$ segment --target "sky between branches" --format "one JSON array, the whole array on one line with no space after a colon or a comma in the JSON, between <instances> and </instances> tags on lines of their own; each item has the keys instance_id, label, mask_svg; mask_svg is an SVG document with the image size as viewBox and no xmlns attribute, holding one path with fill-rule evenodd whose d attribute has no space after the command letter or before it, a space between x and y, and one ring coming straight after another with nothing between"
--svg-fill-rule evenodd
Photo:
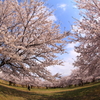
<instances>
[{"instance_id":1,"label":"sky between branches","mask_svg":"<svg viewBox=\"0 0 100 100\"><path fill-rule=\"evenodd\" d=\"M64 30L64 26L67 31L71 31L71 26L75 24L75 22L74 24L75 20L74 18L82 20L81 19L81 18L79 14L79 11L75 4L74 0L48 0L47 2L52 9L55 9L54 13L54 17L53 15L52 20L54 20L56 22L60 22L60 28L62 32ZM60 55L58 56L63 59L65 63L64 62L64 66L53 66L51 68L51 66L47 68L53 73L51 74L59 73L63 75L64 76L70 75L71 71L75 68L72 64L76 58L77 54L78 55L74 50L74 46L77 44L71 43L73 44L68 44L66 47L67 53L68 51L68 54Z\"/></svg>"}]
</instances>

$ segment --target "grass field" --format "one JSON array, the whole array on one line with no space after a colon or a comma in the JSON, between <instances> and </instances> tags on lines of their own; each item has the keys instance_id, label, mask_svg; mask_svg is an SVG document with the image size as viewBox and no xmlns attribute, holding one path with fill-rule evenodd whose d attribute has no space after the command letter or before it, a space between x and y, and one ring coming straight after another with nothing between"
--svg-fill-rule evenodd
<instances>
[{"instance_id":1,"label":"grass field","mask_svg":"<svg viewBox=\"0 0 100 100\"><path fill-rule=\"evenodd\" d=\"M27 88L18 87L12 86L10 86L6 83L0 81L0 100L100 100L100 83L90 84L83 86L79 87L65 88L47 89L31 89L31 91L28 91Z\"/></svg>"}]
</instances>

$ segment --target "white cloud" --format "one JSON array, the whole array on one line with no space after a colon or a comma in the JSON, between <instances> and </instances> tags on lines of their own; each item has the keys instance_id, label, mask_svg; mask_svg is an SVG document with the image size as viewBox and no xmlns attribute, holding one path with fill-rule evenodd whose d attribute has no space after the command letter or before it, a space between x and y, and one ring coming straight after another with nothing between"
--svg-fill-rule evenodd
<instances>
[{"instance_id":1,"label":"white cloud","mask_svg":"<svg viewBox=\"0 0 100 100\"><path fill-rule=\"evenodd\" d=\"M53 75L57 73L61 74L63 76L67 76L71 74L72 69L74 69L73 65L69 62L65 62L64 65L65 66L61 66L57 65L59 66L54 66L48 67L48 69Z\"/></svg>"},{"instance_id":2,"label":"white cloud","mask_svg":"<svg viewBox=\"0 0 100 100\"><path fill-rule=\"evenodd\" d=\"M45 6L41 6L37 9L42 9L37 12L36 13L35 17L33 19L35 20L39 18L39 16L38 15L42 13L43 14L44 13L49 14L51 12L49 12L47 7ZM47 20L50 21L54 21L52 22L56 21L57 21L57 20L56 16L52 13L52 15L48 16L49 17L45 19ZM50 8L50 10L51 10L51 9ZM31 14L30 15L31 17Z\"/></svg>"},{"instance_id":3,"label":"white cloud","mask_svg":"<svg viewBox=\"0 0 100 100\"><path fill-rule=\"evenodd\" d=\"M66 48L67 49L74 49L74 47L76 43L71 43L67 45Z\"/></svg>"},{"instance_id":4,"label":"white cloud","mask_svg":"<svg viewBox=\"0 0 100 100\"><path fill-rule=\"evenodd\" d=\"M57 6L65 11L67 6L66 4L61 4L59 5Z\"/></svg>"},{"instance_id":5,"label":"white cloud","mask_svg":"<svg viewBox=\"0 0 100 100\"><path fill-rule=\"evenodd\" d=\"M79 45L79 42L75 42L77 43L69 43L66 47L67 50L71 50L67 52L71 52L72 49L74 52L74 47Z\"/></svg>"},{"instance_id":6,"label":"white cloud","mask_svg":"<svg viewBox=\"0 0 100 100\"><path fill-rule=\"evenodd\" d=\"M47 18L49 19L46 20L50 20L54 22L55 21L57 21L57 19L55 15L53 15Z\"/></svg>"},{"instance_id":7,"label":"white cloud","mask_svg":"<svg viewBox=\"0 0 100 100\"><path fill-rule=\"evenodd\" d=\"M67 54L64 56L63 57L64 62L63 66L52 66L48 67L48 71L49 69L51 73L54 74L59 73L63 75L63 76L67 76L71 74L72 70L76 68L73 66L73 62L76 60L76 56L79 55L78 53L74 51L74 46L78 45L80 43L70 43L72 44L68 44L66 47L67 51L68 49L68 54Z\"/></svg>"},{"instance_id":8,"label":"white cloud","mask_svg":"<svg viewBox=\"0 0 100 100\"><path fill-rule=\"evenodd\" d=\"M78 8L75 4L73 7L73 8L77 9Z\"/></svg>"}]
</instances>

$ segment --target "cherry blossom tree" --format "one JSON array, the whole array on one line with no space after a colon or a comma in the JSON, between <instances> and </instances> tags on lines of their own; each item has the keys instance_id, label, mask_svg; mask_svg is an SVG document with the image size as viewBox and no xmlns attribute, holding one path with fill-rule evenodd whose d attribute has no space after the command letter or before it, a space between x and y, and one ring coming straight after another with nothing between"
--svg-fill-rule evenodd
<instances>
[{"instance_id":1,"label":"cherry blossom tree","mask_svg":"<svg viewBox=\"0 0 100 100\"><path fill-rule=\"evenodd\" d=\"M43 2L40 0L23 0L19 2L17 1L19 0L6 0L2 1L0 0L0 71L4 72L5 73L11 74L15 76L23 76L28 77L26 76L31 76L34 78L42 78L50 80L52 76L50 72L46 69L46 67L54 65L60 65L62 61L61 61L58 59L56 54L61 54L65 53L65 49L64 48L66 44L66 40L64 38L70 34L67 32L60 33L59 25L55 24L53 20L52 21L53 12L49 8L45 6L45 2Z\"/></svg>"},{"instance_id":2,"label":"cherry blossom tree","mask_svg":"<svg viewBox=\"0 0 100 100\"><path fill-rule=\"evenodd\" d=\"M76 66L80 68L81 70L82 68L83 74L87 69L88 75L89 76L90 76L94 74L98 71L99 74L100 72L100 0L75 0L77 3L78 8L82 11L80 12L81 18L81 20L77 20L76 22L76 26L75 24L73 28L74 33L72 35L74 36L73 41L74 42L79 42L79 45L75 47L75 51L81 54L78 57L77 55L77 60L75 61L74 66Z\"/></svg>"}]
</instances>

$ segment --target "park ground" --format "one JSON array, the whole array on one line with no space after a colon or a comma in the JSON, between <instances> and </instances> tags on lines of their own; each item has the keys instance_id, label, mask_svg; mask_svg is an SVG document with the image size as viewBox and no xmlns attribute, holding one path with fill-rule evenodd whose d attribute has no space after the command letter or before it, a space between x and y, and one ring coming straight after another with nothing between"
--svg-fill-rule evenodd
<instances>
[{"instance_id":1,"label":"park ground","mask_svg":"<svg viewBox=\"0 0 100 100\"><path fill-rule=\"evenodd\" d=\"M0 80L0 100L100 100L100 84L99 82L93 83L88 84L83 86L72 87L68 88L69 87L64 88L46 89L40 89L34 88L30 90L32 91L28 91L28 89L24 87L24 88L20 86L16 87L18 86L8 86L10 85L6 82Z\"/></svg>"}]
</instances>

